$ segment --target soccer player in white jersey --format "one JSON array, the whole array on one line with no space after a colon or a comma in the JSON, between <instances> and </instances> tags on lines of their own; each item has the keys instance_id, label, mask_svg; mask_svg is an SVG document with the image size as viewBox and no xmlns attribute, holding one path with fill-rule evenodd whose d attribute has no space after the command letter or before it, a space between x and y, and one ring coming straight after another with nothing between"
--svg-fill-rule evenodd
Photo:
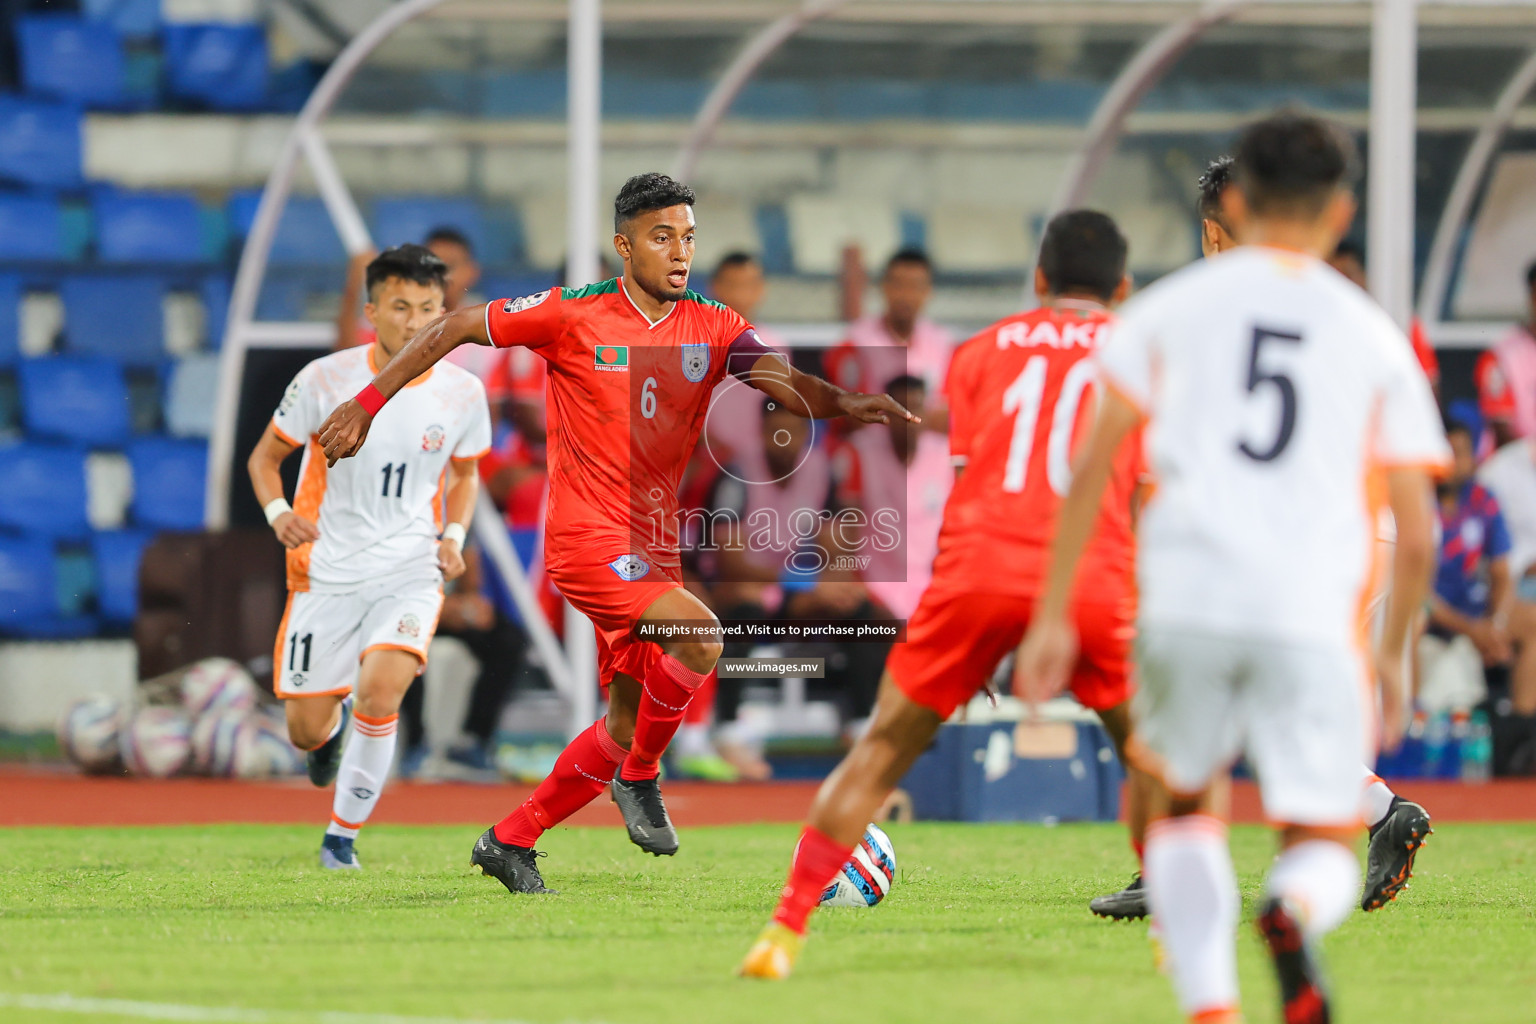
<instances>
[{"instance_id":1,"label":"soccer player in white jersey","mask_svg":"<svg viewBox=\"0 0 1536 1024\"><path fill-rule=\"evenodd\" d=\"M1181 1007L1192 1021L1240 1021L1233 935L1239 902L1222 820L1201 811L1206 791L1241 752L1257 772L1266 816L1277 825L1282 849L1269 874L1259 925L1275 964L1286 1024L1327 1024L1329 1013L1315 942L1344 919L1356 903L1361 871L1351 847L1360 823L1359 765L1378 745L1375 694L1379 682L1384 745L1395 746L1404 727L1403 650L1410 623L1426 592L1433 563L1431 476L1448 465L1449 453L1429 387L1403 334L1367 296L1323 263L1348 228L1356 206L1346 183L1352 159L1349 141L1319 119L1286 113L1259 122L1244 133L1222 209L1240 248L1172 274L1133 299L1098 357L1106 390L1101 411L1061 512L1048 588L1019 658L1018 683L1025 696L1038 701L1060 689L1075 658L1076 640L1066 610L1078 564L1119 443L1144 420L1148 462L1158 484L1140 519L1138 570L1140 606L1133 756L1165 781L1144 851L1148 892ZM1367 605L1376 575L1376 512L1389 504L1399 528L1386 621L1374 655L1365 650Z\"/></svg>"},{"instance_id":2,"label":"soccer player in white jersey","mask_svg":"<svg viewBox=\"0 0 1536 1024\"><path fill-rule=\"evenodd\" d=\"M1369 834L1369 849L1360 906L1367 912L1383 908L1406 887L1412 875L1416 855L1432 832L1430 816L1422 805L1395 794L1368 764L1361 764L1361 819ZM1198 181L1202 255L1207 258L1238 247L1222 211L1222 196L1232 182L1234 159L1224 155L1210 162ZM1139 872L1125 889L1091 899L1090 906L1096 915L1119 920L1144 918L1148 913L1145 884ZM1380 613L1384 612L1388 580L1379 580L1371 601L1373 620L1380 624ZM1423 351L1414 343L1415 354L1432 385L1437 377L1429 373L1433 350ZM1393 534L1390 516L1384 514L1378 540L1390 549ZM1226 806L1225 779L1213 786L1212 806ZM1339 250L1335 249L1328 262L1335 266ZM1404 693L1410 688L1404 679Z\"/></svg>"},{"instance_id":3,"label":"soccer player in white jersey","mask_svg":"<svg viewBox=\"0 0 1536 1024\"><path fill-rule=\"evenodd\" d=\"M284 701L290 739L308 752L309 777L318 787L336 783L332 817L319 851L323 868L358 869L353 841L379 801L394 755L398 709L405 693L425 664L443 600L442 584L464 573L462 549L478 495L478 461L490 447L491 431L484 387L473 374L446 362L414 379L374 422L370 446L356 458L330 467L314 436L331 410L349 399L392 359L413 335L444 312L445 264L421 245L405 245L384 252L367 267L365 316L378 332L376 344L339 351L310 363L293 380L247 464L255 492L278 539L287 547L288 603L275 645L275 692ZM279 465L298 448L305 449L293 506L285 500ZM352 736L341 752L348 719L355 717Z\"/></svg>"}]
</instances>

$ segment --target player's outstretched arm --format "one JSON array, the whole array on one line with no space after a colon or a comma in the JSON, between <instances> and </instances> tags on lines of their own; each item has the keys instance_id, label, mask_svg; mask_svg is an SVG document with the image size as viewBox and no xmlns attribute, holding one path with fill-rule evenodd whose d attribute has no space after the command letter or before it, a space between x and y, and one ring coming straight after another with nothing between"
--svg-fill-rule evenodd
<instances>
[{"instance_id":1,"label":"player's outstretched arm","mask_svg":"<svg viewBox=\"0 0 1536 1024\"><path fill-rule=\"evenodd\" d=\"M865 423L889 423L892 417L921 423L919 418L887 395L848 392L821 378L799 371L783 355L772 353L759 357L746 378L746 382L802 417L813 419L827 419L846 415Z\"/></svg>"},{"instance_id":2,"label":"player's outstretched arm","mask_svg":"<svg viewBox=\"0 0 1536 1024\"><path fill-rule=\"evenodd\" d=\"M1388 499L1396 524L1397 535L1385 621L1375 657L1377 678L1380 686L1383 718L1382 747L1390 752L1398 747L1406 727L1406 696L1403 685L1403 655L1414 619L1428 594L1436 558L1433 530L1433 485L1429 474L1423 467L1392 469L1387 474Z\"/></svg>"},{"instance_id":3,"label":"player's outstretched arm","mask_svg":"<svg viewBox=\"0 0 1536 1024\"><path fill-rule=\"evenodd\" d=\"M1095 526L1104 494L1123 441L1141 420L1141 413L1120 394L1110 390L1104 397L1096 424L1075 468L1071 485L1058 513L1046 587L1029 629L1017 652L1014 675L1014 691L1032 703L1051 698L1067 685L1077 654L1077 637L1068 617L1068 604L1082 554Z\"/></svg>"},{"instance_id":4,"label":"player's outstretched arm","mask_svg":"<svg viewBox=\"0 0 1536 1024\"><path fill-rule=\"evenodd\" d=\"M270 423L248 459L247 467L256 497L277 537L286 548L294 548L318 539L319 533L317 526L307 519L294 513L284 496L280 465L297 448L277 435Z\"/></svg>"},{"instance_id":5,"label":"player's outstretched arm","mask_svg":"<svg viewBox=\"0 0 1536 1024\"><path fill-rule=\"evenodd\" d=\"M330 465L357 452L365 441L373 417L385 403L407 384L425 372L458 346L467 342L490 345L485 322L485 306L471 306L437 319L423 329L398 353L357 397L343 403L328 416L317 435Z\"/></svg>"},{"instance_id":6,"label":"player's outstretched arm","mask_svg":"<svg viewBox=\"0 0 1536 1024\"><path fill-rule=\"evenodd\" d=\"M464 574L466 570L463 548L476 506L479 488L478 459L452 459L449 466L446 493L446 524L439 546L439 566L445 579L450 581Z\"/></svg>"}]
</instances>

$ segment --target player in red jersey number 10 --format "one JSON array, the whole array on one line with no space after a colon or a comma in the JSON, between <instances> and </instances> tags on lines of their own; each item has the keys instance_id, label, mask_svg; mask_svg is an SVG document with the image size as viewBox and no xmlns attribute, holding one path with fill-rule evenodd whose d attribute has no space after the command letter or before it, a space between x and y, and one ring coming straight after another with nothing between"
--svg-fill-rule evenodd
<instances>
[{"instance_id":1,"label":"player in red jersey number 10","mask_svg":"<svg viewBox=\"0 0 1536 1024\"><path fill-rule=\"evenodd\" d=\"M570 744L532 797L478 839L471 860L514 892L545 892L533 846L541 834L611 787L633 842L654 855L672 855L679 845L657 785L658 762L682 720L693 693L710 677L721 651L718 624L708 608L682 586L677 535L679 483L703 427L713 389L730 372L799 416L820 419L848 415L864 423L916 418L887 395L854 394L794 369L786 358L763 345L752 326L734 312L687 289L696 232L691 188L654 172L630 178L616 197L613 245L624 265L621 277L585 287L558 289L459 311L429 324L355 399L334 410L318 435L331 462L357 454L378 411L405 385L462 343L528 347L548 362L550 482L545 567L564 596L597 628L600 682L608 691L609 712ZM659 644L638 638L637 624L680 620L706 624L697 634Z\"/></svg>"}]
</instances>

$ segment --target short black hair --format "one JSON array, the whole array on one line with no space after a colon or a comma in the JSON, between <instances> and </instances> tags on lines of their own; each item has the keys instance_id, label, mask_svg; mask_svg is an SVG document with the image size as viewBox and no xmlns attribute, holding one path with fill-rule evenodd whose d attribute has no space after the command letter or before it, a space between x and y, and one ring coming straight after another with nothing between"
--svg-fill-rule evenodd
<instances>
[{"instance_id":1,"label":"short black hair","mask_svg":"<svg viewBox=\"0 0 1536 1024\"><path fill-rule=\"evenodd\" d=\"M656 172L647 172L630 177L621 188L615 200L615 231L622 234L625 225L637 215L678 205L693 206L697 200L694 190L666 175Z\"/></svg>"},{"instance_id":2,"label":"short black hair","mask_svg":"<svg viewBox=\"0 0 1536 1024\"><path fill-rule=\"evenodd\" d=\"M925 250L916 246L906 246L899 249L887 260L883 273L887 275L898 265L907 264L920 265L931 274L933 269L931 260Z\"/></svg>"},{"instance_id":3,"label":"short black hair","mask_svg":"<svg viewBox=\"0 0 1536 1024\"><path fill-rule=\"evenodd\" d=\"M1245 130L1237 147L1233 179L1254 213L1312 217L1320 213L1335 191L1349 182L1355 165L1355 148L1349 137L1323 118L1293 111L1283 111L1260 120Z\"/></svg>"},{"instance_id":4,"label":"short black hair","mask_svg":"<svg viewBox=\"0 0 1536 1024\"><path fill-rule=\"evenodd\" d=\"M1100 211L1080 209L1059 213L1048 223L1041 242L1038 263L1052 294L1062 294L1073 291L1086 291L1104 301L1111 300L1124 277L1129 245L1113 219Z\"/></svg>"},{"instance_id":5,"label":"short black hair","mask_svg":"<svg viewBox=\"0 0 1536 1024\"><path fill-rule=\"evenodd\" d=\"M410 243L384 250L366 268L366 291L371 301L377 287L393 277L423 285L435 285L441 289L445 288L448 271L447 265L424 246Z\"/></svg>"},{"instance_id":6,"label":"short black hair","mask_svg":"<svg viewBox=\"0 0 1536 1024\"><path fill-rule=\"evenodd\" d=\"M1361 243L1353 239L1346 238L1339 242L1333 254L1333 259L1353 259L1360 263L1363 268L1365 264L1365 250Z\"/></svg>"},{"instance_id":7,"label":"short black hair","mask_svg":"<svg viewBox=\"0 0 1536 1024\"><path fill-rule=\"evenodd\" d=\"M717 277L726 270L741 267L757 265L760 261L753 255L744 251L732 251L721 258L716 265L712 276Z\"/></svg>"},{"instance_id":8,"label":"short black hair","mask_svg":"<svg viewBox=\"0 0 1536 1024\"><path fill-rule=\"evenodd\" d=\"M1534 261L1527 267L1525 277L1528 289L1536 289L1536 261Z\"/></svg>"},{"instance_id":9,"label":"short black hair","mask_svg":"<svg viewBox=\"0 0 1536 1024\"><path fill-rule=\"evenodd\" d=\"M1220 199L1225 188L1231 183L1234 159L1231 155L1222 155L1211 161L1199 178L1197 184L1199 192L1198 209L1201 218L1213 220L1227 230L1227 226L1222 212Z\"/></svg>"},{"instance_id":10,"label":"short black hair","mask_svg":"<svg viewBox=\"0 0 1536 1024\"><path fill-rule=\"evenodd\" d=\"M441 225L431 230L426 237L424 244L429 247L435 242L445 242L457 245L466 250L471 256L475 256L475 249L469 238L461 231L451 226Z\"/></svg>"},{"instance_id":11,"label":"short black hair","mask_svg":"<svg viewBox=\"0 0 1536 1024\"><path fill-rule=\"evenodd\" d=\"M922 378L908 373L899 375L887 381L884 389L887 394L894 395L899 390L909 391L915 389L927 392L927 382Z\"/></svg>"}]
</instances>

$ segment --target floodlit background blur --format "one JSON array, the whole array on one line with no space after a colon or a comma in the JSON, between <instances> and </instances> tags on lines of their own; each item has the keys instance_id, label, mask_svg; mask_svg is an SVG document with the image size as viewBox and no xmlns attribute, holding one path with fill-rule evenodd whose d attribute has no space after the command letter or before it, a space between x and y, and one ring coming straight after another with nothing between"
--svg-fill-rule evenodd
<instances>
[{"instance_id":1,"label":"floodlit background blur","mask_svg":"<svg viewBox=\"0 0 1536 1024\"><path fill-rule=\"evenodd\" d=\"M1441 359L1441 397L1485 452L1536 427L1536 375L1521 375L1509 325L1535 320L1526 272L1536 250L1536 8L1525 2L1010 2L1006 0L606 0L600 7L588 0L3 0L0 10L0 633L0 732L14 756L46 760L55 723L79 698L107 698L81 720L120 728L135 703L204 702L209 685L259 715L283 593L279 553L248 490L243 461L292 372L355 331L359 308L343 294L364 253L452 229L463 302L515 296L613 273L608 202L626 176L647 169L678 173L699 190L696 288L739 306L806 365L829 370L848 338L946 347L1024 304L1033 251L1046 218L1064 201L1105 209L1125 228L1138 284L1200 257L1194 181L1251 117L1289 103L1322 112L1354 131L1366 158L1359 241L1377 294L1406 327L1413 311ZM498 445L483 474L494 505L477 523L479 573L452 598L402 766L405 773L538 776L561 739L594 715L588 629L568 620L538 571L543 488L542 384L525 353L495 353L474 366L490 384ZM828 679L723 685L714 708L680 739L681 772L717 777L816 774L863 723L884 652L828 650ZM1402 770L1456 774L1468 727L1536 713L1536 688L1522 682L1514 656L1458 662L1469 695L1421 709L1422 758ZM753 421L719 426L715 458L689 475L693 507L731 508L719 471L761 442ZM924 255L914 300L893 294L891 255ZM821 439L827 493L851 503L832 440ZM787 613L801 593L732 594L765 614ZM870 587L857 614L904 614L903 597ZM939 404L943 363L924 367L930 404ZM225 662L182 684L187 667L217 656ZM942 479L908 501L943 504ZM191 763L166 756L145 770L182 771ZM275 752L248 772L291 769ZM702 593L717 569L693 566Z\"/></svg>"}]
</instances>

